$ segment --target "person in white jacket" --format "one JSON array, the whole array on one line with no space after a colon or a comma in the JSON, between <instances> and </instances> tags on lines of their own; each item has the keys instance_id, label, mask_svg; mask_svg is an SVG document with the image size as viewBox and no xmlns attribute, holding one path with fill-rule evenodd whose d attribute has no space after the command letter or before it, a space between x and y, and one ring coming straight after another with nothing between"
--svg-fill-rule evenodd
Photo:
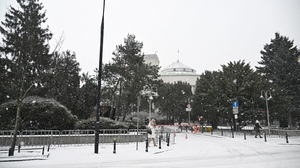
<instances>
[{"instance_id":1,"label":"person in white jacket","mask_svg":"<svg viewBox=\"0 0 300 168\"><path fill-rule=\"evenodd\" d=\"M155 134L156 122L153 118L149 123L148 126L151 130L152 133L150 134L148 134L148 147L150 147L150 142L153 141L154 146L158 146L156 144Z\"/></svg>"}]
</instances>

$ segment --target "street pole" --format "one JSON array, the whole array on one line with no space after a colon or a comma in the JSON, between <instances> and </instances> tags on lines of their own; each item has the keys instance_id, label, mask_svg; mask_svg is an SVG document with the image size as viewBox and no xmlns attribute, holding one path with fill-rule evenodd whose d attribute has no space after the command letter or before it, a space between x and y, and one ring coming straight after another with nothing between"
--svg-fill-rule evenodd
<instances>
[{"instance_id":1,"label":"street pole","mask_svg":"<svg viewBox=\"0 0 300 168\"><path fill-rule=\"evenodd\" d=\"M138 136L139 132L139 113L140 99L140 94L137 98L137 139L136 146L136 150L138 150L138 140L139 134Z\"/></svg>"},{"instance_id":2,"label":"street pole","mask_svg":"<svg viewBox=\"0 0 300 168\"><path fill-rule=\"evenodd\" d=\"M145 86L143 90L140 94L146 96L148 96L149 100L149 123L151 119L151 114L152 102L153 96L155 97L159 96L157 90L157 89L158 88L154 87ZM153 89L156 88L156 92L153 91L152 89Z\"/></svg>"},{"instance_id":3,"label":"street pole","mask_svg":"<svg viewBox=\"0 0 300 168\"><path fill-rule=\"evenodd\" d=\"M264 98L265 98L266 102L267 117L268 132L268 133L270 137L270 126L269 113L268 104L268 100L270 100L272 98L271 91L267 90L268 91L261 90L261 94L260 98ZM268 93L269 93L270 97L268 97ZM264 97L263 97L263 93L264 93Z\"/></svg>"},{"instance_id":4,"label":"street pole","mask_svg":"<svg viewBox=\"0 0 300 168\"><path fill-rule=\"evenodd\" d=\"M190 111L188 111L188 113L189 117L188 115L189 121L189 126L190 124Z\"/></svg>"},{"instance_id":5,"label":"street pole","mask_svg":"<svg viewBox=\"0 0 300 168\"><path fill-rule=\"evenodd\" d=\"M268 129L268 134L270 137L270 125L269 116L268 103L267 92L265 92L266 105L267 111L267 115Z\"/></svg>"},{"instance_id":6,"label":"street pole","mask_svg":"<svg viewBox=\"0 0 300 168\"><path fill-rule=\"evenodd\" d=\"M94 149L94 153L98 153L99 147L99 133L100 111L101 93L100 94L101 88L101 80L102 68L103 50L103 46L104 28L104 18L105 0L103 2L103 12L101 26L101 31L100 48L99 61L98 78L98 88L97 105L96 117L95 132L95 140Z\"/></svg>"},{"instance_id":7,"label":"street pole","mask_svg":"<svg viewBox=\"0 0 300 168\"><path fill-rule=\"evenodd\" d=\"M151 120L151 96L149 96L149 123Z\"/></svg>"}]
</instances>

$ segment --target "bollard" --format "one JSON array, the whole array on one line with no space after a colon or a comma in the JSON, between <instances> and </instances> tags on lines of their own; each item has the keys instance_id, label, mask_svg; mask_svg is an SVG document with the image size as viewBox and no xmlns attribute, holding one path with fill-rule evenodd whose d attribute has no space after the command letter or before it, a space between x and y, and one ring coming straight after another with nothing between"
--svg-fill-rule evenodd
<instances>
[{"instance_id":1,"label":"bollard","mask_svg":"<svg viewBox=\"0 0 300 168\"><path fill-rule=\"evenodd\" d=\"M289 143L288 139L288 135L286 131L286 143Z\"/></svg>"},{"instance_id":2,"label":"bollard","mask_svg":"<svg viewBox=\"0 0 300 168\"><path fill-rule=\"evenodd\" d=\"M159 135L159 149L161 149L161 143L162 135Z\"/></svg>"},{"instance_id":3,"label":"bollard","mask_svg":"<svg viewBox=\"0 0 300 168\"><path fill-rule=\"evenodd\" d=\"M44 147L43 145L42 151L42 155L44 155Z\"/></svg>"},{"instance_id":4,"label":"bollard","mask_svg":"<svg viewBox=\"0 0 300 168\"><path fill-rule=\"evenodd\" d=\"M244 140L246 140L246 132L244 130Z\"/></svg>"},{"instance_id":5,"label":"bollard","mask_svg":"<svg viewBox=\"0 0 300 168\"><path fill-rule=\"evenodd\" d=\"M48 146L47 152L49 152L50 148L50 143Z\"/></svg>"},{"instance_id":6,"label":"bollard","mask_svg":"<svg viewBox=\"0 0 300 168\"><path fill-rule=\"evenodd\" d=\"M21 145L19 142L18 149L18 153L20 153Z\"/></svg>"},{"instance_id":7,"label":"bollard","mask_svg":"<svg viewBox=\"0 0 300 168\"><path fill-rule=\"evenodd\" d=\"M167 133L167 146L169 146L170 137L170 133Z\"/></svg>"},{"instance_id":8,"label":"bollard","mask_svg":"<svg viewBox=\"0 0 300 168\"><path fill-rule=\"evenodd\" d=\"M221 129L221 136L223 136L223 129Z\"/></svg>"},{"instance_id":9,"label":"bollard","mask_svg":"<svg viewBox=\"0 0 300 168\"><path fill-rule=\"evenodd\" d=\"M146 138L146 150L144 151L148 152L148 138Z\"/></svg>"},{"instance_id":10,"label":"bollard","mask_svg":"<svg viewBox=\"0 0 300 168\"><path fill-rule=\"evenodd\" d=\"M114 138L113 153L116 154L116 138Z\"/></svg>"},{"instance_id":11,"label":"bollard","mask_svg":"<svg viewBox=\"0 0 300 168\"><path fill-rule=\"evenodd\" d=\"M213 135L213 128L211 128L211 135Z\"/></svg>"},{"instance_id":12,"label":"bollard","mask_svg":"<svg viewBox=\"0 0 300 168\"><path fill-rule=\"evenodd\" d=\"M9 148L8 156L13 156L14 154L14 149L13 148Z\"/></svg>"},{"instance_id":13,"label":"bollard","mask_svg":"<svg viewBox=\"0 0 300 168\"><path fill-rule=\"evenodd\" d=\"M267 142L266 133L264 133L265 142Z\"/></svg>"},{"instance_id":14,"label":"bollard","mask_svg":"<svg viewBox=\"0 0 300 168\"><path fill-rule=\"evenodd\" d=\"M232 129L232 138L234 138L234 131Z\"/></svg>"}]
</instances>

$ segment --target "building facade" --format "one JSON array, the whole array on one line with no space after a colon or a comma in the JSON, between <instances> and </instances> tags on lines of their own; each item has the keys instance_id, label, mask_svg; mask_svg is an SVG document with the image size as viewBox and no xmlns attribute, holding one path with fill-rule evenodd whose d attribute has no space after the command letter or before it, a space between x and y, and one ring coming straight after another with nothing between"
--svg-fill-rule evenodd
<instances>
[{"instance_id":1,"label":"building facade","mask_svg":"<svg viewBox=\"0 0 300 168\"><path fill-rule=\"evenodd\" d=\"M177 60L177 61L172 63L168 66L161 70L159 74L160 76L159 78L163 80L166 83L174 83L178 81L186 82L190 84L192 87L193 94L195 90L197 78L201 77L199 76L201 75L197 74L195 70L182 63ZM144 58L145 59L145 63L150 63L153 65L158 65L159 67L159 59L157 55L158 54L146 54Z\"/></svg>"}]
</instances>

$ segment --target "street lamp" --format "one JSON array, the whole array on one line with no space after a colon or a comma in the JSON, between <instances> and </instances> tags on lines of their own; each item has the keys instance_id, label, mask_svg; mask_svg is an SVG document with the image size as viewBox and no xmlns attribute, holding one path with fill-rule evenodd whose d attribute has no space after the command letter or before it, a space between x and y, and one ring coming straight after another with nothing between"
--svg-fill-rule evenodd
<instances>
[{"instance_id":1,"label":"street lamp","mask_svg":"<svg viewBox=\"0 0 300 168\"><path fill-rule=\"evenodd\" d=\"M187 95L186 99L187 97L186 108L186 112L188 112L188 125L190 125L190 113L192 109L191 104L193 101L194 100L190 100L190 99ZM182 89L181 91L184 96L185 94L185 93Z\"/></svg>"},{"instance_id":2,"label":"street lamp","mask_svg":"<svg viewBox=\"0 0 300 168\"><path fill-rule=\"evenodd\" d=\"M149 98L149 123L151 120L151 104L152 106L151 102L153 99L153 97L157 97L159 96L158 94L157 87L144 86L142 92L141 90L141 95L148 96Z\"/></svg>"},{"instance_id":3,"label":"street lamp","mask_svg":"<svg viewBox=\"0 0 300 168\"><path fill-rule=\"evenodd\" d=\"M190 125L190 113L192 109L191 104L190 103L194 101L189 99L191 98L188 98L186 109L186 110L188 113L188 121L189 123L188 124Z\"/></svg>"},{"instance_id":4,"label":"street lamp","mask_svg":"<svg viewBox=\"0 0 300 168\"><path fill-rule=\"evenodd\" d=\"M268 91L261 90L261 94L260 98L263 99L267 100L266 101L267 116L268 131L269 137L270 135L270 126L269 115L268 104L268 100L270 100L272 98L271 91L267 90ZM264 92L264 97L263 95ZM269 98L268 96L269 93Z\"/></svg>"}]
</instances>

